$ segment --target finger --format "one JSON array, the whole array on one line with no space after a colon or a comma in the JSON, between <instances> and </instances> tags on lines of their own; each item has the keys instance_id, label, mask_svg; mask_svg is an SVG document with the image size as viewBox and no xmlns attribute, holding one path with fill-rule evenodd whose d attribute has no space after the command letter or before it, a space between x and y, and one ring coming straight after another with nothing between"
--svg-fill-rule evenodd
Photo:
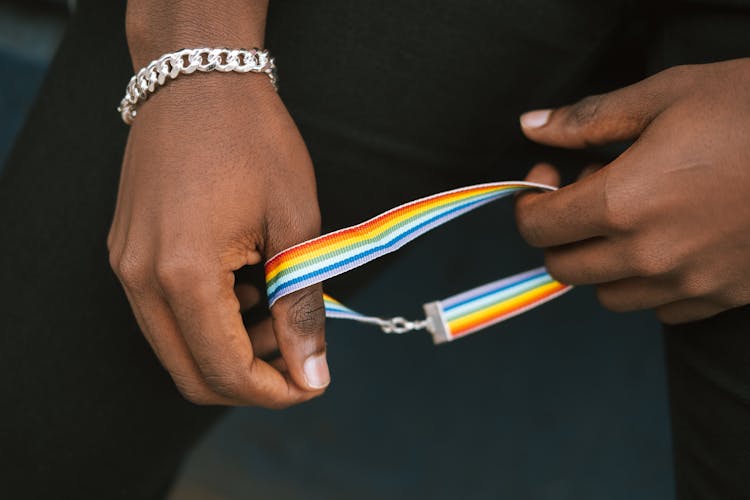
<instances>
[{"instance_id":1,"label":"finger","mask_svg":"<svg viewBox=\"0 0 750 500\"><path fill-rule=\"evenodd\" d=\"M545 251L545 265L549 273L560 282L572 285L587 285L605 283L633 276L634 272L628 264L628 258L623 258L624 252L616 242L599 237L562 246L550 248Z\"/></svg>"},{"instance_id":2,"label":"finger","mask_svg":"<svg viewBox=\"0 0 750 500\"><path fill-rule=\"evenodd\" d=\"M273 360L281 355L274 333L271 318L267 316L259 320L253 317L245 317L243 321L252 345L255 356L267 361ZM235 286L235 293L237 296L242 313L244 314L258 306L261 300L261 294L256 286L245 283L237 283Z\"/></svg>"},{"instance_id":3,"label":"finger","mask_svg":"<svg viewBox=\"0 0 750 500\"><path fill-rule=\"evenodd\" d=\"M175 321L166 303L160 295L153 290L141 295L140 300L136 300L132 293L125 288L126 294L137 321L144 336L162 365L170 375L180 393L187 399L196 404L230 405L232 401L214 392L206 383L185 342L179 332Z\"/></svg>"},{"instance_id":4,"label":"finger","mask_svg":"<svg viewBox=\"0 0 750 500\"><path fill-rule=\"evenodd\" d=\"M288 368L286 362L283 357L279 355L276 359L269 360L269 365L270 364L281 373L288 374Z\"/></svg>"},{"instance_id":5,"label":"finger","mask_svg":"<svg viewBox=\"0 0 750 500\"><path fill-rule=\"evenodd\" d=\"M248 333L253 349L255 355L265 361L269 361L281 356L274 332L271 318L267 317L260 322L247 328Z\"/></svg>"},{"instance_id":6,"label":"finger","mask_svg":"<svg viewBox=\"0 0 750 500\"><path fill-rule=\"evenodd\" d=\"M605 308L614 312L627 312L648 309L653 309L680 300L681 295L678 289L671 283L665 280L655 280L651 278L633 277L597 285L597 296L599 301Z\"/></svg>"},{"instance_id":7,"label":"finger","mask_svg":"<svg viewBox=\"0 0 750 500\"><path fill-rule=\"evenodd\" d=\"M559 187L561 180L560 174L554 166L548 163L538 163L531 168L524 181L556 187ZM516 205L524 198L532 197L540 192L535 190L533 191L522 191L515 195Z\"/></svg>"},{"instance_id":8,"label":"finger","mask_svg":"<svg viewBox=\"0 0 750 500\"><path fill-rule=\"evenodd\" d=\"M129 303L142 333L160 362L170 375L181 394L190 401L197 404L231 404L230 400L214 392L205 382L184 340L180 334L170 310L155 285L150 279L143 258L131 248L116 248L110 255L111 265L122 285ZM125 233L129 237L129 229Z\"/></svg>"},{"instance_id":9,"label":"finger","mask_svg":"<svg viewBox=\"0 0 750 500\"><path fill-rule=\"evenodd\" d=\"M606 235L606 204L604 192L604 172L600 170L579 181L561 188L556 191L543 193L531 192L519 196L516 202L516 219L521 236L531 245L537 247L548 247L561 245L600 236ZM552 175L549 171L549 166L539 165L530 171L527 181L540 182L544 180L552 180Z\"/></svg>"},{"instance_id":10,"label":"finger","mask_svg":"<svg viewBox=\"0 0 750 500\"><path fill-rule=\"evenodd\" d=\"M326 355L325 328L325 313L321 284L315 284L281 298L270 308L276 339L290 376L299 387L320 391L330 384L330 375ZM278 230L266 240L265 255L273 255L313 236L320 234L320 222L317 205L297 209L298 216L293 218L280 213L276 214L273 226ZM284 232L277 229L284 228Z\"/></svg>"},{"instance_id":11,"label":"finger","mask_svg":"<svg viewBox=\"0 0 750 500\"><path fill-rule=\"evenodd\" d=\"M261 299L261 293L256 286L246 283L237 283L234 287L235 293L239 302L241 312L247 311L258 305Z\"/></svg>"},{"instance_id":12,"label":"finger","mask_svg":"<svg viewBox=\"0 0 750 500\"><path fill-rule=\"evenodd\" d=\"M665 324L678 324L696 321L708 318L716 315L722 312L725 308L704 299L686 299L657 307L656 312L657 316L660 321Z\"/></svg>"},{"instance_id":13,"label":"finger","mask_svg":"<svg viewBox=\"0 0 750 500\"><path fill-rule=\"evenodd\" d=\"M210 265L200 265L197 258L160 266L157 272L159 283L173 312L180 330L205 380L213 391L232 400L237 404L258 405L274 408L285 407L314 397L317 393L302 390L287 377L255 355L240 313L239 302L234 292L234 274L230 271L212 270Z\"/></svg>"},{"instance_id":14,"label":"finger","mask_svg":"<svg viewBox=\"0 0 750 500\"><path fill-rule=\"evenodd\" d=\"M673 68L632 85L606 94L589 96L574 104L555 109L537 110L524 113L520 119L522 130L527 137L534 141L549 145L570 148L582 148L636 138L651 122L655 117L678 98L689 83L690 73L681 68Z\"/></svg>"},{"instance_id":15,"label":"finger","mask_svg":"<svg viewBox=\"0 0 750 500\"><path fill-rule=\"evenodd\" d=\"M325 311L323 301L322 287L318 284L283 297L273 305L272 314L276 339L291 376L300 386L315 389L325 388L331 381L326 356L325 329Z\"/></svg>"},{"instance_id":16,"label":"finger","mask_svg":"<svg viewBox=\"0 0 750 500\"><path fill-rule=\"evenodd\" d=\"M539 163L533 166L527 175L525 181L557 187L559 187L561 180L560 172L552 165L548 163ZM519 198L533 193L531 192L520 193Z\"/></svg>"}]
</instances>

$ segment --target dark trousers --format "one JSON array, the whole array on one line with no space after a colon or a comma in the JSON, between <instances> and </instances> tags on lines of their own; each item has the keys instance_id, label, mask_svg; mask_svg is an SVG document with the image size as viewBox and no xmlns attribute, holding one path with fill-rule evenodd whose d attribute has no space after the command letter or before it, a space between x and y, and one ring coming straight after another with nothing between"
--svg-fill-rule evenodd
<instances>
[{"instance_id":1,"label":"dark trousers","mask_svg":"<svg viewBox=\"0 0 750 500\"><path fill-rule=\"evenodd\" d=\"M514 118L523 110L566 102L586 93L641 78L648 70L677 63L711 61L747 55L748 15L738 6L718 11L694 7L644 18L627 2L523 2L514 7L479 1L473 6L457 1L385 3L373 2L272 2L268 43L280 63L282 95L299 124L316 164L324 222L327 230L353 223L414 197L476 181L518 179L533 161L545 158L576 167L583 159L535 147L521 138ZM9 498L162 498L185 452L222 412L219 408L195 407L182 399L142 338L118 284L108 267L105 240L115 201L120 161L127 132L114 110L131 72L123 32L123 6L116 2L81 2L0 181L0 386L2 390L0 421L0 489ZM664 332L678 498L750 498L750 339L747 335L750 308L744 307L698 323L668 329ZM517 251L507 273L539 261ZM467 360L483 358L467 340L454 351ZM366 274L332 287L345 297ZM422 290L428 300L458 290ZM463 279L454 269L444 269L445 283ZM613 54L626 55L633 64L612 64ZM425 342L409 348L415 353L431 349ZM477 497L491 497L486 487L477 487ZM479 284L482 276L471 276L466 285ZM423 388L437 380L419 378Z\"/></svg>"}]
</instances>

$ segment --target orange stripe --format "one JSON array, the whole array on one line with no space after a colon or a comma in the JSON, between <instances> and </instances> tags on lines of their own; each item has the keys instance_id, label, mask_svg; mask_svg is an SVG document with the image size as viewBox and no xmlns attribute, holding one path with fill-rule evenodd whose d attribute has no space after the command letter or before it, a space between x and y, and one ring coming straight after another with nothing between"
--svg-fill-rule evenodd
<instances>
[{"instance_id":1,"label":"orange stripe","mask_svg":"<svg viewBox=\"0 0 750 500\"><path fill-rule=\"evenodd\" d=\"M458 336L465 332L481 325L512 313L517 310L539 301L563 289L567 286L556 281L538 288L533 289L518 296L468 315L456 319L448 323L452 338Z\"/></svg>"},{"instance_id":2,"label":"orange stripe","mask_svg":"<svg viewBox=\"0 0 750 500\"><path fill-rule=\"evenodd\" d=\"M481 194L506 190L515 186L502 186L480 188L454 193L450 195L438 197L420 201L405 206L390 213L378 216L359 225L352 227L314 239L289 251L278 255L266 263L266 277L267 281L275 277L282 268L290 267L297 263L338 249L358 240L363 240L379 232L383 232L397 223L413 214L428 211L433 207Z\"/></svg>"}]
</instances>

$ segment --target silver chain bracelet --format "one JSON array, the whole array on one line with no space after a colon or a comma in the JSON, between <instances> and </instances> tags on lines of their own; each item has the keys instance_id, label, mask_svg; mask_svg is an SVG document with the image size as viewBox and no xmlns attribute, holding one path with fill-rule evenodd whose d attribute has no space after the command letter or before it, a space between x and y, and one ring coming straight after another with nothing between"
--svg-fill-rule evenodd
<instances>
[{"instance_id":1,"label":"silver chain bracelet","mask_svg":"<svg viewBox=\"0 0 750 500\"><path fill-rule=\"evenodd\" d=\"M165 54L138 71L130 80L126 88L126 92L117 109L125 123L130 125L136 117L136 106L144 101L169 79L174 79L181 74L190 74L196 71L205 72L213 71L246 73L250 72L259 73L265 73L269 78L274 88L278 91L278 82L275 63L268 50L254 49L202 48L193 48Z\"/></svg>"}]
</instances>

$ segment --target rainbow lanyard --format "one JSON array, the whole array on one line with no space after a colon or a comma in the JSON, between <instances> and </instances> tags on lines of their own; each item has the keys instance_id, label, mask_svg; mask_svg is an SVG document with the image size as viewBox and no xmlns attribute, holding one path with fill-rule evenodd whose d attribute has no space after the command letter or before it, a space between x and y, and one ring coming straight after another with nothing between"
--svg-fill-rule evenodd
<instances>
[{"instance_id":1,"label":"rainbow lanyard","mask_svg":"<svg viewBox=\"0 0 750 500\"><path fill-rule=\"evenodd\" d=\"M422 198L399 206L360 224L329 233L294 246L272 257L265 265L267 292L270 307L283 296L351 270L396 250L430 230L485 204L524 190L554 190L554 187L528 182L496 182L465 187ZM401 317L387 319L364 315L348 308L328 295L324 295L326 317L347 319L378 325L385 333L401 333L425 329L431 333L436 344L457 339L532 309L569 291L572 287L556 281L541 267L492 282L448 298L428 303L423 306L427 318L419 321L408 321Z\"/></svg>"}]
</instances>

